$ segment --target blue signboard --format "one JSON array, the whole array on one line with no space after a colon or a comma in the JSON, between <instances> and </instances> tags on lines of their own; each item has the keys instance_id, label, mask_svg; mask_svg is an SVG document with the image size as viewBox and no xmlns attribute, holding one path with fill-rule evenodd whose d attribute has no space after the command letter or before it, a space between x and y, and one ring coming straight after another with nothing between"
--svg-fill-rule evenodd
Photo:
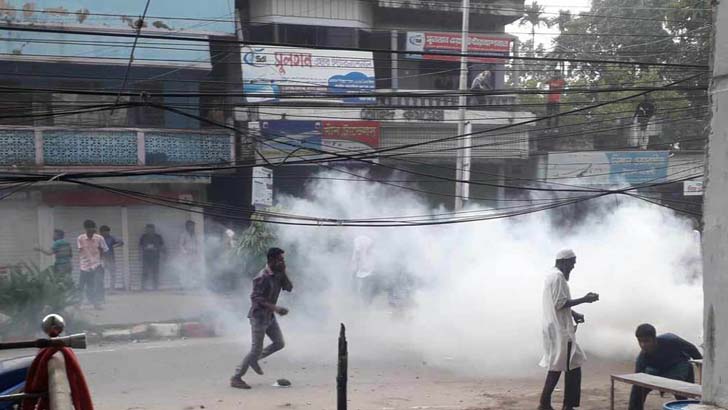
<instances>
[{"instance_id":1,"label":"blue signboard","mask_svg":"<svg viewBox=\"0 0 728 410\"><path fill-rule=\"evenodd\" d=\"M322 130L320 121L277 120L261 122L261 133L265 141L263 151L276 151L280 153L287 153L300 148L304 149L307 148L321 149L322 141Z\"/></svg>"},{"instance_id":2,"label":"blue signboard","mask_svg":"<svg viewBox=\"0 0 728 410\"><path fill-rule=\"evenodd\" d=\"M621 152L618 151L606 153L610 166L610 178L611 182L616 183L623 181L633 185L655 182L661 182L667 179L668 175L668 157L669 153L666 151L627 151Z\"/></svg>"}]
</instances>

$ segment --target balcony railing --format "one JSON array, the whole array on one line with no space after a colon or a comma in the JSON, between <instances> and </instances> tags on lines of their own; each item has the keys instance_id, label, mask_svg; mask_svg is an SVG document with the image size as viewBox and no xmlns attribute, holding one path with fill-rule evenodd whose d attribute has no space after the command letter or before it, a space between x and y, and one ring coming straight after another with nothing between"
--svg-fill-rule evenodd
<instances>
[{"instance_id":1,"label":"balcony railing","mask_svg":"<svg viewBox=\"0 0 728 410\"><path fill-rule=\"evenodd\" d=\"M0 131L0 167L44 167L151 166L185 164L205 164L235 161L234 137L229 134L196 130L146 129L91 129L2 127Z\"/></svg>"},{"instance_id":2,"label":"balcony railing","mask_svg":"<svg viewBox=\"0 0 728 410\"><path fill-rule=\"evenodd\" d=\"M452 91L432 90L397 90L381 89L376 92L387 93L392 93L399 92L408 95L382 96L377 97L377 105L398 108L396 107L403 107L407 108L414 107L457 108L459 105L459 97L456 95L451 95ZM466 99L467 109L472 110L492 110L505 111L512 110L518 103L518 96L514 94L502 94L496 95L468 96ZM446 95L435 95L439 93L451 93Z\"/></svg>"}]
</instances>

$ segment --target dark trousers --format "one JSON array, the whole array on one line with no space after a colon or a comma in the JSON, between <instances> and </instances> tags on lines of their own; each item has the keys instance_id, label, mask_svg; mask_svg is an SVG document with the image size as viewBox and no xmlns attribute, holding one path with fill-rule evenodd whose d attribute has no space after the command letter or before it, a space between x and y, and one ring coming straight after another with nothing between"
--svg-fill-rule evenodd
<instances>
[{"instance_id":1,"label":"dark trousers","mask_svg":"<svg viewBox=\"0 0 728 410\"><path fill-rule=\"evenodd\" d=\"M556 115L560 113L560 107L559 103L547 103L547 116ZM559 127L559 122L560 116L555 117L547 119L547 127Z\"/></svg>"},{"instance_id":2,"label":"dark trousers","mask_svg":"<svg viewBox=\"0 0 728 410\"><path fill-rule=\"evenodd\" d=\"M86 298L89 303L96 305L103 303L105 299L104 280L104 270L102 266L99 266L91 270L86 271L80 270L79 287L80 292L85 292Z\"/></svg>"},{"instance_id":3,"label":"dark trousers","mask_svg":"<svg viewBox=\"0 0 728 410\"><path fill-rule=\"evenodd\" d=\"M694 372L692 366L688 361L684 361L664 370L660 370L649 367L645 369L645 373L666 378L694 383ZM633 386L630 395L629 410L642 410L647 396L651 390L643 387ZM687 398L675 395L676 400L684 400Z\"/></svg>"},{"instance_id":4,"label":"dark trousers","mask_svg":"<svg viewBox=\"0 0 728 410\"><path fill-rule=\"evenodd\" d=\"M142 259L142 289L147 289L148 283L151 279L154 291L159 289L159 271L160 259L158 255L145 255Z\"/></svg>"},{"instance_id":5,"label":"dark trousers","mask_svg":"<svg viewBox=\"0 0 728 410\"><path fill-rule=\"evenodd\" d=\"M251 347L250 352L246 355L241 363L236 369L234 377L240 377L244 376L251 364L257 364L259 360L269 356L278 351L284 348L285 344L281 330L275 317L271 319L250 318L251 328ZM271 344L263 348L264 338L267 335L271 340Z\"/></svg>"},{"instance_id":6,"label":"dark trousers","mask_svg":"<svg viewBox=\"0 0 728 410\"><path fill-rule=\"evenodd\" d=\"M581 383L581 368L577 368L572 370L568 370L570 366L570 357L573 343L569 342L567 348L567 363L565 375L565 383L563 408L580 407ZM551 397L554 390L557 385L560 378L561 372L557 371L549 371L547 375L546 381L541 395L539 409L547 409L551 408Z\"/></svg>"}]
</instances>

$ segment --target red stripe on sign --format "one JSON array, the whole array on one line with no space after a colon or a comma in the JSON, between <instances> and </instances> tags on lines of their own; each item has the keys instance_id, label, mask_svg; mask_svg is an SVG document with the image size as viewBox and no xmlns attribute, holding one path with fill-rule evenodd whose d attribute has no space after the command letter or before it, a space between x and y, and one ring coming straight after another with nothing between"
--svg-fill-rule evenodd
<instances>
[{"instance_id":1,"label":"red stripe on sign","mask_svg":"<svg viewBox=\"0 0 728 410\"><path fill-rule=\"evenodd\" d=\"M378 148L380 145L380 124L376 121L322 121L322 137L325 139L330 139L359 142L373 148Z\"/></svg>"}]
</instances>

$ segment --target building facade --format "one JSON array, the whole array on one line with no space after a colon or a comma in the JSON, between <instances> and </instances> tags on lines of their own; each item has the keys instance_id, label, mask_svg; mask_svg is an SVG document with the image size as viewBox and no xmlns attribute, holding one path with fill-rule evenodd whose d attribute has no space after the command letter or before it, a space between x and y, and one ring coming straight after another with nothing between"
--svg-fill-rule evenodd
<instances>
[{"instance_id":1,"label":"building facade","mask_svg":"<svg viewBox=\"0 0 728 410\"><path fill-rule=\"evenodd\" d=\"M239 50L223 40L235 40L235 13L227 1L198 2L163 0L152 2L141 25L145 1L42 0L31 3L10 0L3 3L2 54L0 58L0 105L2 113L0 117L0 165L5 173L40 173L53 175L123 169L140 171L194 164L228 164L236 160L236 135L213 124L232 122L232 109L223 93L240 88ZM190 212L159 205L159 201L150 201L68 182L53 181L33 184L0 202L0 213L5 222L0 230L0 267L25 262L48 266L53 259L33 250L36 245L49 249L54 229L62 229L73 246L85 219L95 220L97 226L108 225L114 235L127 244L116 251L119 285L136 290L141 287L141 260L138 242L147 223L154 223L167 244L167 262L163 263L163 283L174 287L176 283L171 267L177 251L177 241L188 219L196 222L200 246L203 250L204 209L194 207ZM200 201L215 195L216 173L198 173L95 178L87 183L167 198ZM138 28L142 34L188 36L200 41L133 38ZM126 106L122 105L145 100L186 112L189 116L147 106ZM74 272L78 273L77 258L74 254ZM17 31L10 28L19 27L30 31ZM118 102L118 108L108 108Z\"/></svg>"},{"instance_id":2,"label":"building facade","mask_svg":"<svg viewBox=\"0 0 728 410\"><path fill-rule=\"evenodd\" d=\"M456 54L460 53L462 11L460 1L370 1L337 0L329 2L277 0L269 1L237 1L245 45L242 52L244 82L249 106L239 110L238 119L250 119L251 132L266 141L258 145L266 160L315 158L314 152L302 150L313 145L344 154L369 150L391 150L391 154L379 159L381 166L371 166L361 161L315 166L276 167L275 176L307 175L336 166L361 167L373 177L386 177L399 170L411 170L434 177L409 176L419 181L432 202L452 206L455 185L440 178L455 178L456 171L460 58ZM504 26L522 17L523 1L472 1L470 11L468 90L466 118L473 126L472 177L504 185L504 174L527 174L529 152L528 127L510 128L501 132L485 132L533 118L533 114L519 108L517 95L510 95L504 87L505 59L510 53L514 38L504 33ZM503 188L472 185L471 198L493 205L508 194ZM302 184L281 177L273 183L279 192L303 194ZM393 150L402 145L415 145L409 150Z\"/></svg>"}]
</instances>

